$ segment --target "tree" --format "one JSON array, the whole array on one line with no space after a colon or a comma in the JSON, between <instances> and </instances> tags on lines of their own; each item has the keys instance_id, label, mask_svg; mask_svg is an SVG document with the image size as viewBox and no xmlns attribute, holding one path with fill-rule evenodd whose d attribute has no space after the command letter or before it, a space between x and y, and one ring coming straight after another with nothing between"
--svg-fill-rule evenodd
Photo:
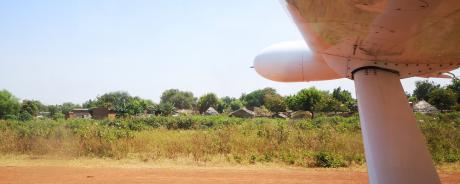
<instances>
[{"instance_id":1,"label":"tree","mask_svg":"<svg viewBox=\"0 0 460 184\"><path fill-rule=\"evenodd\" d=\"M429 102L430 103L440 110L452 110L457 101L457 96L452 90L444 88L437 88L439 89L434 89L429 95L428 103Z\"/></svg>"},{"instance_id":2,"label":"tree","mask_svg":"<svg viewBox=\"0 0 460 184\"><path fill-rule=\"evenodd\" d=\"M96 100L93 100L91 99L87 101L82 104L82 107L85 108L92 108L97 107Z\"/></svg>"},{"instance_id":3,"label":"tree","mask_svg":"<svg viewBox=\"0 0 460 184\"><path fill-rule=\"evenodd\" d=\"M20 104L18 99L9 92L5 90L1 90L3 91L0 91L0 119L12 119L16 118L19 112L20 108Z\"/></svg>"},{"instance_id":4,"label":"tree","mask_svg":"<svg viewBox=\"0 0 460 184\"><path fill-rule=\"evenodd\" d=\"M417 102L417 98L413 95L412 96L409 92L405 91L406 99L407 97L408 101L413 103Z\"/></svg>"},{"instance_id":5,"label":"tree","mask_svg":"<svg viewBox=\"0 0 460 184\"><path fill-rule=\"evenodd\" d=\"M48 113L49 111L51 118L54 114L61 113L62 113L61 107L58 105L50 105L46 108L48 108Z\"/></svg>"},{"instance_id":6,"label":"tree","mask_svg":"<svg viewBox=\"0 0 460 184\"><path fill-rule=\"evenodd\" d=\"M54 119L55 120L59 119L63 119L65 116L62 110L62 105L50 105L46 108L48 108L48 112L50 113L50 118Z\"/></svg>"},{"instance_id":7,"label":"tree","mask_svg":"<svg viewBox=\"0 0 460 184\"><path fill-rule=\"evenodd\" d=\"M160 103L158 110L161 115L166 116L170 115L174 112L175 108L173 104L169 102L163 102L165 103Z\"/></svg>"},{"instance_id":8,"label":"tree","mask_svg":"<svg viewBox=\"0 0 460 184\"><path fill-rule=\"evenodd\" d=\"M457 97L457 103L460 103L460 80L458 79L453 79L451 84L446 87L451 90L455 93L456 93Z\"/></svg>"},{"instance_id":9,"label":"tree","mask_svg":"<svg viewBox=\"0 0 460 184\"><path fill-rule=\"evenodd\" d=\"M147 99L141 99L140 104L141 107L143 111L148 112L146 113L150 114L154 113L155 109L157 109L157 106L159 106L152 101Z\"/></svg>"},{"instance_id":10,"label":"tree","mask_svg":"<svg viewBox=\"0 0 460 184\"><path fill-rule=\"evenodd\" d=\"M22 121L26 121L30 120L34 117L37 116L40 110L40 106L41 108L43 106L41 102L34 100L23 100L21 104L19 115L19 119Z\"/></svg>"},{"instance_id":11,"label":"tree","mask_svg":"<svg viewBox=\"0 0 460 184\"><path fill-rule=\"evenodd\" d=\"M269 111L274 112L282 112L286 111L286 105L284 101L284 98L280 95L279 94L267 93L264 97L264 105Z\"/></svg>"},{"instance_id":12,"label":"tree","mask_svg":"<svg viewBox=\"0 0 460 184\"><path fill-rule=\"evenodd\" d=\"M241 100L234 98L226 96L226 97L221 98L219 101L218 106L216 110L220 112L220 113L224 112L228 112L237 110L243 107L244 105Z\"/></svg>"},{"instance_id":13,"label":"tree","mask_svg":"<svg viewBox=\"0 0 460 184\"><path fill-rule=\"evenodd\" d=\"M127 103L125 105L125 115L123 116L131 115L135 115L144 113L144 110L143 99L142 99L139 97L131 97Z\"/></svg>"},{"instance_id":14,"label":"tree","mask_svg":"<svg viewBox=\"0 0 460 184\"><path fill-rule=\"evenodd\" d=\"M20 114L22 114L27 113L33 117L37 116L39 112L40 108L41 104L42 105L39 101L33 100L23 100L22 104L21 105Z\"/></svg>"},{"instance_id":15,"label":"tree","mask_svg":"<svg viewBox=\"0 0 460 184\"><path fill-rule=\"evenodd\" d=\"M305 111L309 111L313 114L316 112L322 111L325 105L325 103L327 99L327 92L322 91L318 90L315 88L310 88L306 89L303 89L296 94L297 95L287 97L286 99L286 103L289 109L296 111L301 110Z\"/></svg>"},{"instance_id":16,"label":"tree","mask_svg":"<svg viewBox=\"0 0 460 184\"><path fill-rule=\"evenodd\" d=\"M116 111L122 112L126 111L126 107L129 102L130 102L132 97L126 92L118 91L114 92L110 92L96 98L94 105L98 106L99 107L105 107L113 109Z\"/></svg>"},{"instance_id":17,"label":"tree","mask_svg":"<svg viewBox=\"0 0 460 184\"><path fill-rule=\"evenodd\" d=\"M200 98L197 105L200 113L204 113L207 109L211 107L216 108L217 108L218 102L219 101L217 97L218 96L213 93L210 93L206 94L201 97Z\"/></svg>"},{"instance_id":18,"label":"tree","mask_svg":"<svg viewBox=\"0 0 460 184\"><path fill-rule=\"evenodd\" d=\"M21 111L19 114L18 119L22 121L28 121L32 119L33 119L33 117L29 112L25 111Z\"/></svg>"},{"instance_id":19,"label":"tree","mask_svg":"<svg viewBox=\"0 0 460 184\"><path fill-rule=\"evenodd\" d=\"M75 104L70 102L66 102L60 105L48 105L46 108L47 110L50 114L50 118L55 119L61 119L65 117L65 114L69 113L72 110L77 108L81 108L82 107L78 104ZM87 107L85 108L89 108L91 107ZM94 107L96 107L95 105Z\"/></svg>"},{"instance_id":20,"label":"tree","mask_svg":"<svg viewBox=\"0 0 460 184\"><path fill-rule=\"evenodd\" d=\"M230 110L230 106L232 102L236 100L237 99L230 97L226 96L219 99L218 106L216 110L221 113L225 112Z\"/></svg>"},{"instance_id":21,"label":"tree","mask_svg":"<svg viewBox=\"0 0 460 184\"><path fill-rule=\"evenodd\" d=\"M215 110L219 112L220 113L221 113L225 112L228 107L227 103L226 105L225 103L222 99L218 99L217 106L216 104L216 108Z\"/></svg>"},{"instance_id":22,"label":"tree","mask_svg":"<svg viewBox=\"0 0 460 184\"><path fill-rule=\"evenodd\" d=\"M242 101L240 100L235 100L231 102L230 104L230 108L233 112L234 111L241 109L243 106L244 108L244 105Z\"/></svg>"},{"instance_id":23,"label":"tree","mask_svg":"<svg viewBox=\"0 0 460 184\"><path fill-rule=\"evenodd\" d=\"M236 100L238 99L227 96L224 96L226 97L222 97L221 100L223 103L228 105L232 103L231 102L235 101Z\"/></svg>"},{"instance_id":24,"label":"tree","mask_svg":"<svg viewBox=\"0 0 460 184\"><path fill-rule=\"evenodd\" d=\"M340 87L333 89L332 96L333 98L342 104L346 106L345 107L341 107L339 108L341 112L349 111L350 110L354 111L356 106L357 102L352 96L350 92L346 90L342 90ZM337 108L339 104L335 104L336 106ZM334 102L329 102L332 103L336 103ZM342 106L341 104L340 106Z\"/></svg>"},{"instance_id":25,"label":"tree","mask_svg":"<svg viewBox=\"0 0 460 184\"><path fill-rule=\"evenodd\" d=\"M81 108L81 107L79 104L75 104L70 102L66 102L64 103L60 106L61 112L62 114L66 114L70 112L72 110L77 108Z\"/></svg>"},{"instance_id":26,"label":"tree","mask_svg":"<svg viewBox=\"0 0 460 184\"><path fill-rule=\"evenodd\" d=\"M345 112L349 111L349 108L344 104L338 100L330 96L326 96L326 97L324 100L324 105L321 110L327 112L335 112L333 113L341 112Z\"/></svg>"},{"instance_id":27,"label":"tree","mask_svg":"<svg viewBox=\"0 0 460 184\"><path fill-rule=\"evenodd\" d=\"M84 107L88 108L97 107L105 107L114 110L117 114L117 116L125 117L126 116L135 115L143 113L148 109L146 108L154 103L143 99L139 97L133 97L126 92L116 91L118 92L110 92L98 97L94 100L90 100L84 103Z\"/></svg>"},{"instance_id":28,"label":"tree","mask_svg":"<svg viewBox=\"0 0 460 184\"><path fill-rule=\"evenodd\" d=\"M256 107L260 107L264 105L265 103L264 99L265 95L270 94L277 94L276 90L272 88L265 88L263 89L257 90L252 92L248 94L243 94L241 98L240 99L245 102L247 108L253 110L255 106Z\"/></svg>"},{"instance_id":29,"label":"tree","mask_svg":"<svg viewBox=\"0 0 460 184\"><path fill-rule=\"evenodd\" d=\"M354 101L353 100L352 96L350 92L346 90L342 90L341 87L337 87L339 88L335 88L332 93L332 97L340 102L344 103L344 104L350 101Z\"/></svg>"},{"instance_id":30,"label":"tree","mask_svg":"<svg viewBox=\"0 0 460 184\"><path fill-rule=\"evenodd\" d=\"M440 88L440 87L439 83L437 86L434 82L427 81L429 80L426 80L422 81L418 81L415 83L416 87L413 93L413 94L417 99L418 100L423 100L427 101L429 100L429 96L432 91Z\"/></svg>"},{"instance_id":31,"label":"tree","mask_svg":"<svg viewBox=\"0 0 460 184\"><path fill-rule=\"evenodd\" d=\"M177 89L170 89L163 92L160 103L164 103L168 102L174 105L175 108L180 109L191 109L194 107L196 100L192 92L181 91Z\"/></svg>"}]
</instances>

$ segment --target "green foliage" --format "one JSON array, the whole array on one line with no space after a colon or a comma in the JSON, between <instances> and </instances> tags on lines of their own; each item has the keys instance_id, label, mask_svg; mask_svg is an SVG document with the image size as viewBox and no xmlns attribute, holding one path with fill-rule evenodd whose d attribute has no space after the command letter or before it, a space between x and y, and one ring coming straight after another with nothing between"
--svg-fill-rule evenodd
<instances>
[{"instance_id":1,"label":"green foliage","mask_svg":"<svg viewBox=\"0 0 460 184\"><path fill-rule=\"evenodd\" d=\"M451 110L456 103L457 99L457 97L455 93L452 90L444 88L437 88L430 92L428 102L433 105L440 110Z\"/></svg>"},{"instance_id":2,"label":"green foliage","mask_svg":"<svg viewBox=\"0 0 460 184\"><path fill-rule=\"evenodd\" d=\"M82 107L85 108L93 108L98 107L97 101L95 100L90 99L90 100L87 101L82 104Z\"/></svg>"},{"instance_id":3,"label":"green foliage","mask_svg":"<svg viewBox=\"0 0 460 184\"><path fill-rule=\"evenodd\" d=\"M448 87L446 88L451 90L456 94L457 98L457 103L459 103L460 105L460 80L458 79L453 79L451 84L447 86Z\"/></svg>"},{"instance_id":4,"label":"green foliage","mask_svg":"<svg viewBox=\"0 0 460 184\"><path fill-rule=\"evenodd\" d=\"M224 112L231 112L239 109L243 107L244 107L244 105L242 101L238 99L226 96L220 99L218 105L218 109L215 109L221 113Z\"/></svg>"},{"instance_id":5,"label":"green foliage","mask_svg":"<svg viewBox=\"0 0 460 184\"><path fill-rule=\"evenodd\" d=\"M149 114L155 114L157 109L158 109L158 105L153 102L153 101L146 99L141 99L139 103L140 103L140 107L142 108L142 111L147 112Z\"/></svg>"},{"instance_id":6,"label":"green foliage","mask_svg":"<svg viewBox=\"0 0 460 184\"><path fill-rule=\"evenodd\" d=\"M28 114L33 117L37 116L39 112L40 108L42 105L39 101L31 100L23 100L22 104L21 102L20 114L20 118L21 116L25 117L26 114Z\"/></svg>"},{"instance_id":7,"label":"green foliage","mask_svg":"<svg viewBox=\"0 0 460 184\"><path fill-rule=\"evenodd\" d=\"M47 106L47 110L50 114L50 118L57 120L58 119L62 119L66 116L64 115L68 113L72 110L76 108L81 108L81 106L77 104L69 103L71 102L67 102L60 105L49 105Z\"/></svg>"},{"instance_id":8,"label":"green foliage","mask_svg":"<svg viewBox=\"0 0 460 184\"><path fill-rule=\"evenodd\" d=\"M332 93L332 97L342 103L345 104L349 103L354 101L350 92L346 90L342 90L341 87L337 87L339 88L335 88Z\"/></svg>"},{"instance_id":9,"label":"green foliage","mask_svg":"<svg viewBox=\"0 0 460 184\"><path fill-rule=\"evenodd\" d=\"M161 102L159 103L171 103L177 109L191 109L195 106L196 100L192 92L181 91L177 89L170 89L165 91L164 91L161 97Z\"/></svg>"},{"instance_id":10,"label":"green foliage","mask_svg":"<svg viewBox=\"0 0 460 184\"><path fill-rule=\"evenodd\" d=\"M54 120L64 119L65 118L65 114L64 114L60 112L56 113L55 113L51 116L49 117L52 118Z\"/></svg>"},{"instance_id":11,"label":"green foliage","mask_svg":"<svg viewBox=\"0 0 460 184\"><path fill-rule=\"evenodd\" d=\"M33 115L31 114L27 111L21 111L18 117L19 120L24 121L28 121L33 119Z\"/></svg>"},{"instance_id":12,"label":"green foliage","mask_svg":"<svg viewBox=\"0 0 460 184\"><path fill-rule=\"evenodd\" d=\"M18 116L17 115L13 115L9 114L5 116L4 119L7 120L18 120Z\"/></svg>"},{"instance_id":13,"label":"green foliage","mask_svg":"<svg viewBox=\"0 0 460 184\"><path fill-rule=\"evenodd\" d=\"M456 112L454 113L450 113L434 115L428 115L416 114L418 121L427 141L428 148L432 154L433 160L437 163L448 163L460 161L460 113Z\"/></svg>"},{"instance_id":14,"label":"green foliage","mask_svg":"<svg viewBox=\"0 0 460 184\"><path fill-rule=\"evenodd\" d=\"M357 107L356 109L357 103L356 99L352 98L352 96L350 92L346 90L342 90L340 87L333 89L332 96L333 98L342 104L346 106L345 107L341 107L341 110L342 112L351 110L352 111L357 111Z\"/></svg>"},{"instance_id":15,"label":"green foliage","mask_svg":"<svg viewBox=\"0 0 460 184\"><path fill-rule=\"evenodd\" d=\"M238 100L235 100L231 102L230 105L229 104L231 110L234 111L238 110L244 107L244 105L242 101Z\"/></svg>"},{"instance_id":16,"label":"green foliage","mask_svg":"<svg viewBox=\"0 0 460 184\"><path fill-rule=\"evenodd\" d=\"M414 96L408 96L408 100L409 102L416 103L417 102L417 98Z\"/></svg>"},{"instance_id":17,"label":"green foliage","mask_svg":"<svg viewBox=\"0 0 460 184\"><path fill-rule=\"evenodd\" d=\"M56 108L58 108L59 110L59 107L62 114L66 114L72 110L76 108L81 108L81 106L80 105L69 102L66 102L64 103ZM58 113L57 111L56 113Z\"/></svg>"},{"instance_id":18,"label":"green foliage","mask_svg":"<svg viewBox=\"0 0 460 184\"><path fill-rule=\"evenodd\" d=\"M166 102L164 103L160 103L158 110L158 111L161 115L166 116L173 114L173 113L175 109L174 105L172 103Z\"/></svg>"},{"instance_id":19,"label":"green foliage","mask_svg":"<svg viewBox=\"0 0 460 184\"><path fill-rule=\"evenodd\" d=\"M272 112L285 112L286 110L286 105L284 101L284 99L281 95L274 93L268 93L264 95L264 105L266 108Z\"/></svg>"},{"instance_id":20,"label":"green foliage","mask_svg":"<svg viewBox=\"0 0 460 184\"><path fill-rule=\"evenodd\" d=\"M252 110L256 107L260 107L264 105L265 105L265 95L270 94L274 95L278 95L275 89L271 88L265 88L263 89L254 91L248 94L243 94L240 99L245 102L245 104L247 108Z\"/></svg>"},{"instance_id":21,"label":"green foliage","mask_svg":"<svg viewBox=\"0 0 460 184\"><path fill-rule=\"evenodd\" d=\"M345 112L349 111L348 107L336 99L329 96L326 96L323 103L324 103L323 107L321 109L322 111L329 112Z\"/></svg>"},{"instance_id":22,"label":"green foliage","mask_svg":"<svg viewBox=\"0 0 460 184\"><path fill-rule=\"evenodd\" d=\"M414 91L413 96L409 96L409 101L414 102L418 100L424 100L428 102L433 105L440 110L446 111L447 110L459 110L460 108L459 101L460 103L460 81L457 79L453 79L451 84L447 85L449 86L442 87L438 84L436 84L427 80L423 81L416 81L416 88Z\"/></svg>"},{"instance_id":23,"label":"green foliage","mask_svg":"<svg viewBox=\"0 0 460 184\"><path fill-rule=\"evenodd\" d=\"M433 90L441 88L440 87L440 85L437 85L433 82L431 82L427 80L423 81L417 81L415 84L416 87L413 93L414 96L419 100L423 100L428 101L430 96L430 94Z\"/></svg>"},{"instance_id":24,"label":"green foliage","mask_svg":"<svg viewBox=\"0 0 460 184\"><path fill-rule=\"evenodd\" d=\"M335 112L333 113L342 112L350 112L348 111L356 112L356 102L348 91L344 90L342 91L340 87L335 89L334 90L331 96L327 91L322 91L314 88L304 89L300 91L295 95L289 96L285 98L285 102L290 110L297 111L309 111L313 113L318 112Z\"/></svg>"},{"instance_id":25,"label":"green foliage","mask_svg":"<svg viewBox=\"0 0 460 184\"><path fill-rule=\"evenodd\" d=\"M111 109L115 111L119 117L123 117L141 114L154 108L155 104L150 100L143 99L139 97L134 97L130 95L126 92L116 91L118 92L110 92L96 98L96 100L90 100L84 103L83 107L87 108L100 107L105 107Z\"/></svg>"},{"instance_id":26,"label":"green foliage","mask_svg":"<svg viewBox=\"0 0 460 184\"><path fill-rule=\"evenodd\" d=\"M298 92L296 95L287 97L286 100L287 105L289 109L296 111L300 110L313 112L317 112L321 111L325 107L325 103L327 100L328 96L327 92L318 90L315 88L307 88L309 89L304 89Z\"/></svg>"},{"instance_id":27,"label":"green foliage","mask_svg":"<svg viewBox=\"0 0 460 184\"><path fill-rule=\"evenodd\" d=\"M220 113L223 113L224 111L228 111L228 104L224 104L226 103L221 99L218 99L218 101L216 107L218 108L214 109Z\"/></svg>"},{"instance_id":28,"label":"green foliage","mask_svg":"<svg viewBox=\"0 0 460 184\"><path fill-rule=\"evenodd\" d=\"M327 152L320 152L316 154L314 158L315 160L315 164L317 167L336 168L341 167L345 167L346 165L345 161L343 159L340 155Z\"/></svg>"},{"instance_id":29,"label":"green foliage","mask_svg":"<svg viewBox=\"0 0 460 184\"><path fill-rule=\"evenodd\" d=\"M14 119L17 114L19 113L20 107L19 100L9 92L5 90L1 90L3 91L0 91L0 119Z\"/></svg>"},{"instance_id":30,"label":"green foliage","mask_svg":"<svg viewBox=\"0 0 460 184\"><path fill-rule=\"evenodd\" d=\"M200 113L203 113L211 107L216 108L217 108L219 101L218 96L213 93L209 93L204 95L199 99L197 106Z\"/></svg>"}]
</instances>

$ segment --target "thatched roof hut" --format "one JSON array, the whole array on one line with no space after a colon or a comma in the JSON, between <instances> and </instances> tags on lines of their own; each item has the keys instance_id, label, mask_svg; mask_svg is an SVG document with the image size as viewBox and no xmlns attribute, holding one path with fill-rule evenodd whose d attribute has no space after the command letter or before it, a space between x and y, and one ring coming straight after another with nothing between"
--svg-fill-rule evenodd
<instances>
[{"instance_id":1,"label":"thatched roof hut","mask_svg":"<svg viewBox=\"0 0 460 184\"><path fill-rule=\"evenodd\" d=\"M230 113L231 118L232 117L247 118L251 118L255 117L255 113L254 112L249 110L245 108L244 108L237 110Z\"/></svg>"},{"instance_id":2,"label":"thatched roof hut","mask_svg":"<svg viewBox=\"0 0 460 184\"><path fill-rule=\"evenodd\" d=\"M425 113L437 113L440 111L437 108L427 102L423 100L421 100L413 105L413 110L414 112Z\"/></svg>"},{"instance_id":3,"label":"thatched roof hut","mask_svg":"<svg viewBox=\"0 0 460 184\"><path fill-rule=\"evenodd\" d=\"M204 113L204 115L218 115L219 114L217 110L216 111L213 107L209 107Z\"/></svg>"}]
</instances>

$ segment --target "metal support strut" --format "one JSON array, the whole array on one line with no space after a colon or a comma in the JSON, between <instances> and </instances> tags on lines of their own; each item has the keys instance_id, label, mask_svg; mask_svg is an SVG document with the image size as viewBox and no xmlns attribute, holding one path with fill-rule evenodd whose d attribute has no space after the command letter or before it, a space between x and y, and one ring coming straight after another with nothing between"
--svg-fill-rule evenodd
<instances>
[{"instance_id":1,"label":"metal support strut","mask_svg":"<svg viewBox=\"0 0 460 184\"><path fill-rule=\"evenodd\" d=\"M417 125L415 117L409 105L400 81L399 75L395 72L373 67L359 69L353 72L360 117L362 132L364 141L366 160L368 167L370 183L375 184L407 184L411 183L424 184L433 184L440 183L440 181L425 143L425 139Z\"/></svg>"}]
</instances>

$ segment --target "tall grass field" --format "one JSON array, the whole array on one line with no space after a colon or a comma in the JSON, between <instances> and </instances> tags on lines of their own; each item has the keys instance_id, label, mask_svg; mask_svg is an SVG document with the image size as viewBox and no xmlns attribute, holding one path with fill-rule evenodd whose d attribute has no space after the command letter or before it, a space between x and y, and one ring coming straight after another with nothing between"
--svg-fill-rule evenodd
<instances>
[{"instance_id":1,"label":"tall grass field","mask_svg":"<svg viewBox=\"0 0 460 184\"><path fill-rule=\"evenodd\" d=\"M365 161L363 144L358 116L346 117L335 116L331 117L319 115L311 120L291 120L262 118L244 119L221 116L148 117L98 121L81 119L67 120L60 120L38 119L26 122L16 121L0 121L0 155L20 155L75 158L104 158L115 159L134 158L143 161L189 159L199 163L204 163L217 160L232 164L248 164L271 163L303 167L348 167L354 165L363 165ZM425 136L427 145L436 164L455 163L460 161L460 113L447 113L435 115L425 115L417 114L418 123Z\"/></svg>"}]
</instances>

